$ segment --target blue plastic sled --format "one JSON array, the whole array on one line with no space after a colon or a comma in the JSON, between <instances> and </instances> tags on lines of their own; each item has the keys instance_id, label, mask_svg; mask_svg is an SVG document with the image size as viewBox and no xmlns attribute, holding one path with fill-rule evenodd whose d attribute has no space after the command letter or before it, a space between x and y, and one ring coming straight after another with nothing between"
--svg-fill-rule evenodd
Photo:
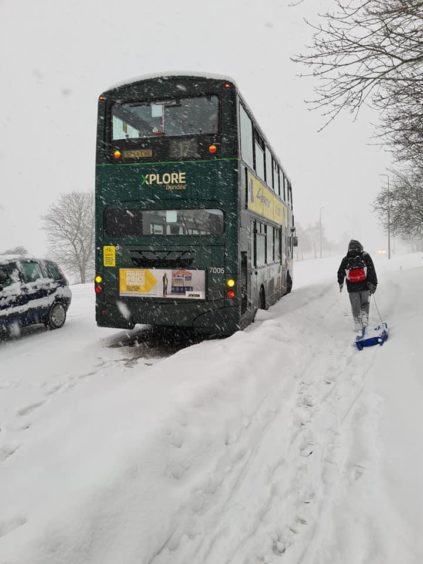
<instances>
[{"instance_id":1,"label":"blue plastic sled","mask_svg":"<svg viewBox=\"0 0 423 564\"><path fill-rule=\"evenodd\" d=\"M382 345L388 339L389 333L387 323L383 322L378 325L374 327L370 328L365 328L363 331L363 335L356 337L355 344L358 350L362 350L364 347L368 347L376 345Z\"/></svg>"}]
</instances>

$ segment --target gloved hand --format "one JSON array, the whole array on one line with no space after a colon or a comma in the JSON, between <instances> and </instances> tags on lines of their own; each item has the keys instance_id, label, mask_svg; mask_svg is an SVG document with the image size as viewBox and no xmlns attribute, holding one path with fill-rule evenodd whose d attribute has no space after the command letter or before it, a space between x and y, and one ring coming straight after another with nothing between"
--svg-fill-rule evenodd
<instances>
[{"instance_id":1,"label":"gloved hand","mask_svg":"<svg viewBox=\"0 0 423 564\"><path fill-rule=\"evenodd\" d=\"M341 284L339 284L339 291L342 292L343 287L343 283Z\"/></svg>"},{"instance_id":2,"label":"gloved hand","mask_svg":"<svg viewBox=\"0 0 423 564\"><path fill-rule=\"evenodd\" d=\"M367 284L370 295L374 294L376 290L376 285L370 282L367 283L369 284Z\"/></svg>"}]
</instances>

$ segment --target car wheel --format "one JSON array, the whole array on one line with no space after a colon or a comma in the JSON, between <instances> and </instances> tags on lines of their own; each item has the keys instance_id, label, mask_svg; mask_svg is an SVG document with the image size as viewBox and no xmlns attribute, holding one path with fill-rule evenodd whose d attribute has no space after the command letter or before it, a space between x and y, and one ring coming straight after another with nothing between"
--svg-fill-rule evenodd
<instances>
[{"instance_id":1,"label":"car wheel","mask_svg":"<svg viewBox=\"0 0 423 564\"><path fill-rule=\"evenodd\" d=\"M19 322L19 320L14 320L8 325L7 329L7 333L10 339L11 338L17 338L20 336L21 330L21 326Z\"/></svg>"},{"instance_id":2,"label":"car wheel","mask_svg":"<svg viewBox=\"0 0 423 564\"><path fill-rule=\"evenodd\" d=\"M66 310L65 306L61 303L56 303L52 305L49 311L47 325L51 329L56 329L60 328L64 325L66 318Z\"/></svg>"}]
</instances>

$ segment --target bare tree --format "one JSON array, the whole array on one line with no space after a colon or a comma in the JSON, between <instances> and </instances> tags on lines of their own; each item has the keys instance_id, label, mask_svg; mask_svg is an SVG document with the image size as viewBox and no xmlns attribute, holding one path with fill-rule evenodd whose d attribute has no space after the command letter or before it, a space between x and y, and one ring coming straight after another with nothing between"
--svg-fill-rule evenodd
<instances>
[{"instance_id":1,"label":"bare tree","mask_svg":"<svg viewBox=\"0 0 423 564\"><path fill-rule=\"evenodd\" d=\"M296 221L296 234L298 238L298 246L294 248L295 255L297 260L303 260L305 255L307 255L311 250L311 241L308 233L306 229L304 229L300 223Z\"/></svg>"},{"instance_id":2,"label":"bare tree","mask_svg":"<svg viewBox=\"0 0 423 564\"><path fill-rule=\"evenodd\" d=\"M48 212L43 218L44 228L47 234L51 255L66 268L79 276L81 283L86 282L88 272L93 270L94 250L94 197L92 193L73 192L62 195L58 201L50 207Z\"/></svg>"},{"instance_id":3,"label":"bare tree","mask_svg":"<svg viewBox=\"0 0 423 564\"><path fill-rule=\"evenodd\" d=\"M423 98L423 0L335 0L336 12L323 14L319 25L310 24L315 31L310 53L297 55L293 60L307 65L311 70L311 74L320 79L316 92L317 96L311 103L313 107L321 109L329 122L345 109L357 114L365 101L383 111L381 134L393 147L398 160L413 160L413 166L417 165L423 151L423 112L421 102Z\"/></svg>"},{"instance_id":4,"label":"bare tree","mask_svg":"<svg viewBox=\"0 0 423 564\"><path fill-rule=\"evenodd\" d=\"M305 227L304 227L296 221L296 231L298 238L298 246L296 249L296 256L297 260L302 260L305 258L316 258L320 256L320 247L323 251L323 255L327 256L329 254L333 251L334 246L327 238L325 231L324 225L321 225L319 221L316 222Z\"/></svg>"},{"instance_id":5,"label":"bare tree","mask_svg":"<svg viewBox=\"0 0 423 564\"><path fill-rule=\"evenodd\" d=\"M418 239L423 237L423 171L420 169L415 172L406 174L394 173L393 180L390 186L383 189L375 199L373 207L386 231L389 228L393 235L401 236L407 238L414 238Z\"/></svg>"},{"instance_id":6,"label":"bare tree","mask_svg":"<svg viewBox=\"0 0 423 564\"><path fill-rule=\"evenodd\" d=\"M8 249L2 253L0 253L0 254L5 255L27 255L29 254L26 248L22 246L18 246Z\"/></svg>"}]
</instances>

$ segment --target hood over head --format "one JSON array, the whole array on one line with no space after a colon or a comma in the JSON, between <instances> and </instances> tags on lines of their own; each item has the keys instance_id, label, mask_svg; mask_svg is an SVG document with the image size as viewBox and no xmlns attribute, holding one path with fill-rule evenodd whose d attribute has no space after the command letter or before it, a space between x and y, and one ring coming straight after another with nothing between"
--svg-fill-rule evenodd
<instances>
[{"instance_id":1,"label":"hood over head","mask_svg":"<svg viewBox=\"0 0 423 564\"><path fill-rule=\"evenodd\" d=\"M361 252L363 251L363 247L361 243L357 240L351 239L348 246L348 252Z\"/></svg>"}]
</instances>

